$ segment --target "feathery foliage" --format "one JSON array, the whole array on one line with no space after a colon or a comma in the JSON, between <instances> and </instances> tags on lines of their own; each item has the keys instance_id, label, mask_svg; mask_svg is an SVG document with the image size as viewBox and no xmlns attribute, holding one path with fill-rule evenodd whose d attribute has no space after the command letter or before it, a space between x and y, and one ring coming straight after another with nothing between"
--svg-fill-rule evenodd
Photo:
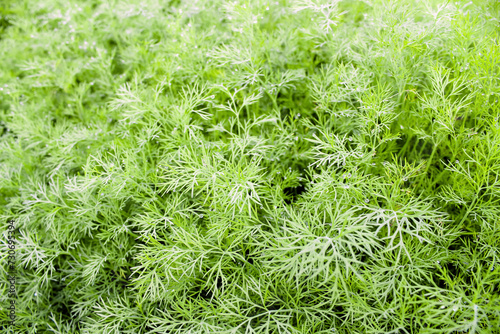
<instances>
[{"instance_id":1,"label":"feathery foliage","mask_svg":"<svg viewBox=\"0 0 500 334\"><path fill-rule=\"evenodd\" d=\"M456 1L324 0L61 1L5 0L0 9L0 214L3 220L1 258L7 262L7 222L13 220L16 227L17 291L15 327L8 329L8 284L3 284L1 319L5 334L14 329L19 333L242 333L500 333L500 127L498 122L500 86L500 2L493 0ZM8 271L2 266L2 282L8 282Z\"/></svg>"}]
</instances>

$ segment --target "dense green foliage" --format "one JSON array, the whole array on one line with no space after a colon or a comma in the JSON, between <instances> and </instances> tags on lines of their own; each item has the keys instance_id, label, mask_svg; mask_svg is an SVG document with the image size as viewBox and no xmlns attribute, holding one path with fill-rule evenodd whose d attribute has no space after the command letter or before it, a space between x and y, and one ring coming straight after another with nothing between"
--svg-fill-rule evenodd
<instances>
[{"instance_id":1,"label":"dense green foliage","mask_svg":"<svg viewBox=\"0 0 500 334\"><path fill-rule=\"evenodd\" d=\"M17 229L18 297L16 326L19 333L348 333L499 333L500 159L499 97L500 93L500 1L488 1L236 0L124 1L4 0L0 9L0 201L2 245L6 245L7 222L14 219ZM2 323L7 323L7 271L2 269ZM5 262L8 247L0 248Z\"/></svg>"}]
</instances>

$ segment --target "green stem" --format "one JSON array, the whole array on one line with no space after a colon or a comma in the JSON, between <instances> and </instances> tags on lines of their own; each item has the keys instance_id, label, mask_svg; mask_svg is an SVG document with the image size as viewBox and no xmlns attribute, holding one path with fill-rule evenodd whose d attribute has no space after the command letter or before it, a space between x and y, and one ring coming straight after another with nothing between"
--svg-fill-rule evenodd
<instances>
[{"instance_id":1,"label":"green stem","mask_svg":"<svg viewBox=\"0 0 500 334\"><path fill-rule=\"evenodd\" d=\"M469 214L475 206L475 203L478 197L479 196L476 196L471 203L471 204L467 210L463 217L459 223L460 226L465 220L468 216Z\"/></svg>"},{"instance_id":2,"label":"green stem","mask_svg":"<svg viewBox=\"0 0 500 334\"><path fill-rule=\"evenodd\" d=\"M424 149L425 149L426 145L425 143L424 143L421 148L418 154L418 156L421 156Z\"/></svg>"},{"instance_id":3,"label":"green stem","mask_svg":"<svg viewBox=\"0 0 500 334\"><path fill-rule=\"evenodd\" d=\"M440 143L435 143L432 151L430 156L428 160L428 163L424 172L425 173L427 172L430 167L430 166L432 162L433 157L436 152L437 148L439 144Z\"/></svg>"},{"instance_id":4,"label":"green stem","mask_svg":"<svg viewBox=\"0 0 500 334\"><path fill-rule=\"evenodd\" d=\"M406 141L406 142L400 151L398 155L400 156L398 157L402 157L404 156L404 152L405 152L411 140L411 135Z\"/></svg>"},{"instance_id":5,"label":"green stem","mask_svg":"<svg viewBox=\"0 0 500 334\"><path fill-rule=\"evenodd\" d=\"M439 173L432 183L426 188L426 191L430 191L433 186L438 183L438 182L441 178L444 173L445 173L445 171L441 171L443 172Z\"/></svg>"}]
</instances>

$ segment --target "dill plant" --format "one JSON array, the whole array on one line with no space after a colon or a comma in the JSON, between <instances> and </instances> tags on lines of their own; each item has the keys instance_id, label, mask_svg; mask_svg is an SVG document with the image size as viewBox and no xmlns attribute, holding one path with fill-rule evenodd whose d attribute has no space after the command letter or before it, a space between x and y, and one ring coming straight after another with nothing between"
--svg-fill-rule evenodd
<instances>
[{"instance_id":1,"label":"dill plant","mask_svg":"<svg viewBox=\"0 0 500 334\"><path fill-rule=\"evenodd\" d=\"M2 332L28 333L304 333L498 333L500 326L499 289L500 191L499 64L499 1L284 0L232 1L96 1L5 1L0 8L0 214L4 223L13 219L17 228L17 318L15 327L8 327L7 284L2 285ZM2 260L7 261L7 222L2 227ZM7 282L7 270L2 266L2 282Z\"/></svg>"}]
</instances>

